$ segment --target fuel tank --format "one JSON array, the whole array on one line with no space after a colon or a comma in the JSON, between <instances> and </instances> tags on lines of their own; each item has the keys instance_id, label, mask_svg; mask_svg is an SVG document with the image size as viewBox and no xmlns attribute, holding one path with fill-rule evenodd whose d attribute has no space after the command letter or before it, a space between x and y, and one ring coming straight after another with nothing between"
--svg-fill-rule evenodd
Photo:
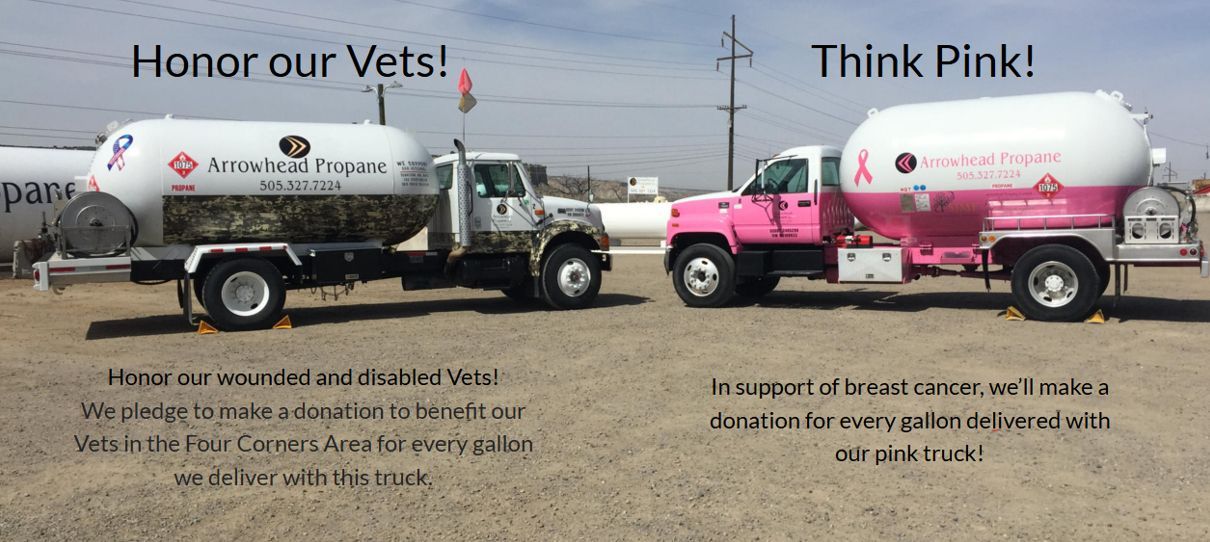
<instances>
[{"instance_id":1,"label":"fuel tank","mask_svg":"<svg viewBox=\"0 0 1210 542\"><path fill-rule=\"evenodd\" d=\"M424 227L436 209L438 186L430 154L419 142L395 128L368 124L327 124L165 119L132 122L111 133L93 157L86 185L78 188L112 194L131 211L137 228L136 246L272 241L296 242L379 241L394 245L413 236Z\"/></svg>"},{"instance_id":2,"label":"fuel tank","mask_svg":"<svg viewBox=\"0 0 1210 542\"><path fill-rule=\"evenodd\" d=\"M976 240L985 218L1009 218L1069 215L1121 216L1122 205L1131 192L1149 183L1153 166L1153 154L1145 128L1147 114L1133 114L1120 93L1068 92L904 105L875 112L855 130L845 146L841 163L841 185L846 201L860 222L882 235L895 240L963 242ZM1077 225L1091 225L1096 218L1076 218Z\"/></svg>"}]
</instances>

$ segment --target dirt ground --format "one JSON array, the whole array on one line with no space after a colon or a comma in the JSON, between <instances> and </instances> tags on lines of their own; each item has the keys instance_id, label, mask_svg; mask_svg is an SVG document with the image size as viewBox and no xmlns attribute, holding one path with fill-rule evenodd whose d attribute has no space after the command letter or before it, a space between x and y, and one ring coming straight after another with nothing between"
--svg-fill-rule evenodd
<instances>
[{"instance_id":1,"label":"dirt ground","mask_svg":"<svg viewBox=\"0 0 1210 542\"><path fill-rule=\"evenodd\" d=\"M689 309L679 301L656 256L619 256L594 309L561 313L514 303L498 293L455 290L403 294L393 280L371 284L336 302L293 291L286 302L296 329L199 336L181 320L171 286L108 285L70 288L62 297L34 292L24 280L0 283L0 540L119 540L324 539L407 540L1014 539L1037 540L1207 539L1210 535L1210 377L1206 355L1210 324L1210 283L1191 269L1139 269L1131 274L1130 291L1115 308L1105 299L1106 325L1007 322L996 315L1012 302L1005 283L985 294L981 280L930 278L907 286L842 286L792 279L763 301L714 310ZM462 457L439 453L121 454L76 452L76 435L149 435L289 436L493 438L497 433L534 440L533 452ZM83 420L80 401L273 406L407 403L525 405L520 421L354 421L104 422ZM107 385L108 371L344 370L350 368L499 368L500 385L468 388L334 388L126 387ZM710 430L715 414L882 415L990 412L1050 414L1103 412L1113 420L1109 431L978 430L898 432L827 430ZM711 396L711 381L829 381L837 377L867 381L964 382L1077 380L1109 383L1108 397L795 397L776 400ZM238 467L259 472L292 472L308 467L431 472L433 487L177 487L172 473ZM843 463L835 460L836 449L906 446L984 447L979 462Z\"/></svg>"}]
</instances>

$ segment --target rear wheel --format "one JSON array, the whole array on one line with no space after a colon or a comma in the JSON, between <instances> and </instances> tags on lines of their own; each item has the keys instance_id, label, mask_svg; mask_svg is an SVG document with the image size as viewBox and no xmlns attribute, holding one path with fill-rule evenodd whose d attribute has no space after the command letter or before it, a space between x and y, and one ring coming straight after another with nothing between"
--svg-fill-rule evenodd
<instances>
[{"instance_id":1,"label":"rear wheel","mask_svg":"<svg viewBox=\"0 0 1210 542\"><path fill-rule=\"evenodd\" d=\"M600 261L587 249L577 244L563 244L553 249L543 265L541 279L544 297L548 304L559 310L584 308L590 306L597 296L601 285Z\"/></svg>"},{"instance_id":2,"label":"rear wheel","mask_svg":"<svg viewBox=\"0 0 1210 542\"><path fill-rule=\"evenodd\" d=\"M279 319L285 300L285 288L280 270L270 262L259 258L243 258L220 262L207 273L202 292L206 311L220 330L237 331L268 328Z\"/></svg>"},{"instance_id":3,"label":"rear wheel","mask_svg":"<svg viewBox=\"0 0 1210 542\"><path fill-rule=\"evenodd\" d=\"M780 278L775 276L768 276L766 277L754 278L738 283L735 288L737 295L755 299L760 298L774 291L778 285Z\"/></svg>"},{"instance_id":4,"label":"rear wheel","mask_svg":"<svg viewBox=\"0 0 1210 542\"><path fill-rule=\"evenodd\" d=\"M1027 318L1044 321L1080 321L1090 315L1099 296L1102 278L1098 274L1096 266L1080 251L1065 245L1043 245L1032 249L1025 253L1015 265L1012 276L1012 292L1018 306Z\"/></svg>"},{"instance_id":5,"label":"rear wheel","mask_svg":"<svg viewBox=\"0 0 1210 542\"><path fill-rule=\"evenodd\" d=\"M716 245L705 243L688 246L677 258L672 273L674 286L679 296L687 305L695 307L719 307L730 301L736 292L734 264L731 254Z\"/></svg>"}]
</instances>

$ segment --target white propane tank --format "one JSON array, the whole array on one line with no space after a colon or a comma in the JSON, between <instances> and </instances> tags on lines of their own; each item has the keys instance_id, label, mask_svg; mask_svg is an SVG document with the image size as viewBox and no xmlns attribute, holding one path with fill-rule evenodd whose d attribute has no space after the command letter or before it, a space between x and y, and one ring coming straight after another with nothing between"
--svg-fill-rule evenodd
<instances>
[{"instance_id":1,"label":"white propane tank","mask_svg":"<svg viewBox=\"0 0 1210 542\"><path fill-rule=\"evenodd\" d=\"M624 240L635 239L665 239L672 204L668 202L636 202L634 203L602 203L594 204L600 211L602 220L605 230L611 238Z\"/></svg>"},{"instance_id":2,"label":"white propane tank","mask_svg":"<svg viewBox=\"0 0 1210 542\"><path fill-rule=\"evenodd\" d=\"M891 239L933 240L943 242L974 242L985 218L1069 215L1107 215L1120 217L1123 203L1130 193L1149 182L1152 169L1152 153L1144 125L1149 115L1132 113L1120 93L1097 93L1069 92L905 105L875 112L855 130L845 147L841 164L841 182L846 201L862 224Z\"/></svg>"},{"instance_id":3,"label":"white propane tank","mask_svg":"<svg viewBox=\"0 0 1210 542\"><path fill-rule=\"evenodd\" d=\"M4 204L0 216L0 263L10 263L13 257L13 245L17 241L33 238L38 234L44 218L48 222L54 220L53 201L59 193L66 199L74 195L77 189L75 177L86 174L94 151L8 147L0 147L0 196Z\"/></svg>"},{"instance_id":4,"label":"white propane tank","mask_svg":"<svg viewBox=\"0 0 1210 542\"><path fill-rule=\"evenodd\" d=\"M132 212L137 228L136 246L272 241L315 242L380 240L387 245L410 238L425 226L436 207L438 185L430 153L417 141L396 128L367 124L327 124L165 119L134 122L115 130L97 151L90 169L86 190L113 194Z\"/></svg>"}]
</instances>

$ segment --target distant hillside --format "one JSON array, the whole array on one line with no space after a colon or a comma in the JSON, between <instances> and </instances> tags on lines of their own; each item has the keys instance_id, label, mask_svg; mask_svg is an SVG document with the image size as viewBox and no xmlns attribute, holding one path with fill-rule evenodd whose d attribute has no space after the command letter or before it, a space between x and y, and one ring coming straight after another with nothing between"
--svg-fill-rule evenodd
<instances>
[{"instance_id":1,"label":"distant hillside","mask_svg":"<svg viewBox=\"0 0 1210 542\"><path fill-rule=\"evenodd\" d=\"M531 178L534 178L537 190L540 194L545 195L564 197L587 201L588 195L589 182L585 177L563 176L555 176L545 177L545 183L534 177L531 170ZM625 182L618 180L605 180L593 178L591 182L591 189L595 203L627 202L627 186ZM672 201L686 197L711 192L707 190L699 190L676 188L668 188L661 186L659 190L660 196L668 201ZM651 196L632 196L630 201L650 201L655 198Z\"/></svg>"}]
</instances>

